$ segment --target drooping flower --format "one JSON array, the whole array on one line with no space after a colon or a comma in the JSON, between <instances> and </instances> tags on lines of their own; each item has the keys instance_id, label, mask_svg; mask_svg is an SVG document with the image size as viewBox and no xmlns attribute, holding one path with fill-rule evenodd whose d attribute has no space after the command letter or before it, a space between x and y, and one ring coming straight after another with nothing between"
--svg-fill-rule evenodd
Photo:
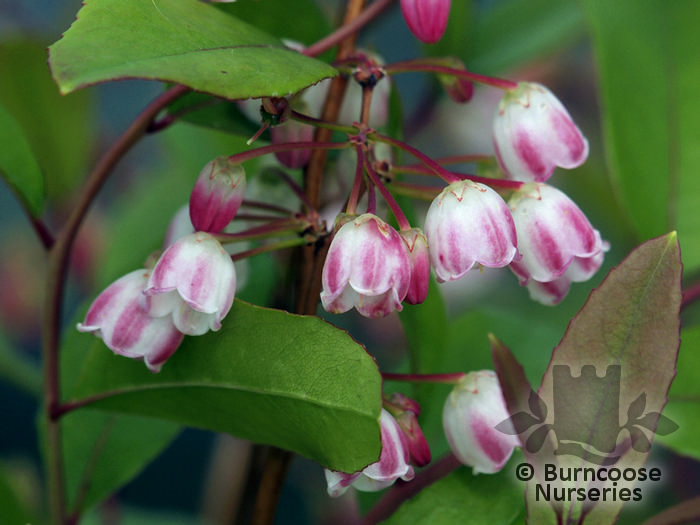
<instances>
[{"instance_id":1,"label":"drooping flower","mask_svg":"<svg viewBox=\"0 0 700 525\"><path fill-rule=\"evenodd\" d=\"M103 339L107 347L117 354L134 359L142 359L151 372L158 372L166 361L177 349L183 338L183 334L175 327L171 316L159 317L151 317L143 306L143 292L149 276L149 270L141 269L132 272L120 278L105 289L93 302L86 315L84 322L77 325L77 329L82 332L89 332Z\"/></svg>"},{"instance_id":2,"label":"drooping flower","mask_svg":"<svg viewBox=\"0 0 700 525\"><path fill-rule=\"evenodd\" d=\"M427 240L424 233L418 228L413 228L406 231L400 231L399 234L405 242L407 247L410 265L410 282L405 301L410 304L420 304L425 301L428 293L430 274L430 260Z\"/></svg>"},{"instance_id":3,"label":"drooping flower","mask_svg":"<svg viewBox=\"0 0 700 525\"><path fill-rule=\"evenodd\" d=\"M592 256L583 258L579 257L575 257L563 275L549 282L542 282L531 279L527 280L526 285L528 289L531 299L548 306L552 306L557 304L563 300L568 293L572 282L584 282L591 278L598 270L602 264L604 258L604 254L609 248L609 244L603 241L603 248L599 252Z\"/></svg>"},{"instance_id":4,"label":"drooping flower","mask_svg":"<svg viewBox=\"0 0 700 525\"><path fill-rule=\"evenodd\" d=\"M196 182L190 197L189 208L191 221L196 231L219 233L233 220L243 200L246 186L245 171L240 164L233 163L226 157L218 157L206 165L202 170Z\"/></svg>"},{"instance_id":5,"label":"drooping flower","mask_svg":"<svg viewBox=\"0 0 700 525\"><path fill-rule=\"evenodd\" d=\"M599 232L595 230L583 213L573 201L561 191L549 185L533 183L526 185L513 195L509 202L518 237L518 248L522 256L520 260L512 263L511 268L521 279L523 286L531 279L541 282L551 282L564 274L575 258L587 259L601 252L603 245Z\"/></svg>"},{"instance_id":6,"label":"drooping flower","mask_svg":"<svg viewBox=\"0 0 700 525\"><path fill-rule=\"evenodd\" d=\"M506 407L502 392L495 373L489 370L468 373L455 387L446 400L443 411L443 427L451 450L462 463L473 468L474 473L494 473L501 470L510 457L515 447L520 445L516 435L504 433L494 427L510 417Z\"/></svg>"},{"instance_id":7,"label":"drooping flower","mask_svg":"<svg viewBox=\"0 0 700 525\"><path fill-rule=\"evenodd\" d=\"M544 182L551 176L556 166L568 169L574 168L582 164L588 156L588 143L561 102L545 87L540 84L521 82L515 90L506 93L497 108L493 124L493 137L496 156L502 168L511 179L526 182Z\"/></svg>"},{"instance_id":8,"label":"drooping flower","mask_svg":"<svg viewBox=\"0 0 700 525\"><path fill-rule=\"evenodd\" d=\"M321 300L324 308L331 313L342 313L354 307L363 315L367 317L385 316L393 311L402 309L401 303L408 292L411 276L409 256L405 243L394 229L374 214L366 213L342 225L337 231L329 249L322 273L322 285Z\"/></svg>"},{"instance_id":9,"label":"drooping flower","mask_svg":"<svg viewBox=\"0 0 700 525\"><path fill-rule=\"evenodd\" d=\"M487 267L502 267L507 265L517 257L517 238L512 216L505 202L494 190L483 184L467 180L463 180L449 185L433 200L427 214L424 228L430 250L430 259L439 282L457 280L477 263Z\"/></svg>"},{"instance_id":10,"label":"drooping flower","mask_svg":"<svg viewBox=\"0 0 700 525\"><path fill-rule=\"evenodd\" d=\"M197 232L181 238L169 247L161 256L152 271L144 291L146 308L151 316L160 317L170 314L176 327L182 332L189 335L202 335L211 329L215 331L221 328L221 321L231 308L236 288L236 275L234 265L230 256L216 239L207 233Z\"/></svg>"},{"instance_id":11,"label":"drooping flower","mask_svg":"<svg viewBox=\"0 0 700 525\"><path fill-rule=\"evenodd\" d=\"M414 478L414 468L408 463L409 457L401 428L388 411L382 409L380 417L380 423L382 450L378 461L370 465L360 472L351 474L333 471L325 469L328 494L332 497L337 497L343 494L351 485L359 491L379 491L391 485L399 478L408 481Z\"/></svg>"},{"instance_id":12,"label":"drooping flower","mask_svg":"<svg viewBox=\"0 0 700 525\"><path fill-rule=\"evenodd\" d=\"M404 19L411 32L423 43L430 44L438 42L442 37L445 31L449 17L449 13L451 5L451 0L401 0L401 7Z\"/></svg>"}]
</instances>

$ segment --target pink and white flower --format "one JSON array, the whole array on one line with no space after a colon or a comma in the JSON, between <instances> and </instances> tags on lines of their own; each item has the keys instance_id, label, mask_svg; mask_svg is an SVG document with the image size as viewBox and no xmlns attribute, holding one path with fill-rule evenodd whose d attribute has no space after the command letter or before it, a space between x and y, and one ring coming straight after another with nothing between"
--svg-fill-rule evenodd
<instances>
[{"instance_id":1,"label":"pink and white flower","mask_svg":"<svg viewBox=\"0 0 700 525\"><path fill-rule=\"evenodd\" d=\"M510 211L504 201L494 190L483 184L467 180L463 180L449 185L433 200L427 214L424 228L430 250L430 259L438 280L442 282L455 280L461 277L477 263L487 267L502 267L507 265L518 256L516 231Z\"/></svg>"},{"instance_id":2,"label":"pink and white flower","mask_svg":"<svg viewBox=\"0 0 700 525\"><path fill-rule=\"evenodd\" d=\"M511 179L526 182L544 182L551 176L556 166L568 169L574 168L582 164L588 156L588 142L561 103L548 89L540 84L521 82L515 90L506 93L498 106L493 123L493 137L496 156L502 168Z\"/></svg>"},{"instance_id":3,"label":"pink and white flower","mask_svg":"<svg viewBox=\"0 0 700 525\"><path fill-rule=\"evenodd\" d=\"M245 171L241 165L230 162L227 157L218 157L206 165L202 170L191 193L189 205L190 218L195 230L204 232L219 233L233 220L242 202L245 193L246 183Z\"/></svg>"},{"instance_id":4,"label":"pink and white flower","mask_svg":"<svg viewBox=\"0 0 700 525\"><path fill-rule=\"evenodd\" d=\"M407 295L411 277L410 262L406 246L402 238L392 227L375 215L366 213L342 225L337 231L329 249L322 273L322 285L321 300L324 308L331 313L342 313L354 307L363 315L367 317L385 316L393 311L402 309L401 303Z\"/></svg>"},{"instance_id":5,"label":"pink and white flower","mask_svg":"<svg viewBox=\"0 0 700 525\"><path fill-rule=\"evenodd\" d=\"M494 473L501 470L510 457L514 449L519 443L517 435L503 433L494 427L510 417L502 393L496 374L491 370L468 373L455 387L446 400L443 411L443 427L451 450L462 463L473 468L474 473Z\"/></svg>"},{"instance_id":6,"label":"pink and white flower","mask_svg":"<svg viewBox=\"0 0 700 525\"><path fill-rule=\"evenodd\" d=\"M294 142L309 142L313 140L314 130L312 126L288 119L285 123L271 127L270 134L272 144L278 144ZM291 169L302 168L309 162L311 155L311 149L296 149L289 151L281 151L275 152L275 156L280 163L284 166Z\"/></svg>"},{"instance_id":7,"label":"pink and white flower","mask_svg":"<svg viewBox=\"0 0 700 525\"><path fill-rule=\"evenodd\" d=\"M145 306L152 317L161 317L171 314L175 326L182 332L189 335L202 335L211 329L215 331L221 328L221 321L231 308L236 288L236 275L234 265L230 256L216 239L207 233L198 232L181 238L164 251L153 269L143 292L145 296Z\"/></svg>"},{"instance_id":8,"label":"pink and white flower","mask_svg":"<svg viewBox=\"0 0 700 525\"><path fill-rule=\"evenodd\" d=\"M414 469L409 463L409 454L405 443L402 429L391 414L383 408L380 417L380 423L382 450L378 461L370 465L360 472L349 474L325 469L328 494L332 497L337 497L343 494L351 485L359 491L378 491L388 487L400 478L406 481L413 479L414 475Z\"/></svg>"},{"instance_id":9,"label":"pink and white flower","mask_svg":"<svg viewBox=\"0 0 700 525\"><path fill-rule=\"evenodd\" d=\"M598 270L602 264L604 258L604 254L609 248L609 244L603 241L603 247L601 251L590 257L583 258L579 257L575 257L563 275L549 282L540 282L533 279L528 280L526 285L528 289L531 299L548 306L552 306L557 304L563 300L568 293L572 282L584 282L591 278Z\"/></svg>"},{"instance_id":10,"label":"pink and white flower","mask_svg":"<svg viewBox=\"0 0 700 525\"><path fill-rule=\"evenodd\" d=\"M105 289L95 300L90 307L83 323L78 323L77 329L82 332L89 332L103 339L107 347L117 354L130 358L143 360L150 371L157 372L178 347L184 336L175 326L171 316L154 318L143 307L143 292L149 276L149 270L141 269L132 272L120 278Z\"/></svg>"},{"instance_id":11,"label":"pink and white flower","mask_svg":"<svg viewBox=\"0 0 700 525\"><path fill-rule=\"evenodd\" d=\"M525 185L513 196L509 202L518 237L518 248L522 256L520 260L512 263L511 268L524 286L531 279L541 282L550 282L562 276L567 270L575 258L587 259L601 252L603 248L601 236L574 202L561 191L549 185L533 183Z\"/></svg>"},{"instance_id":12,"label":"pink and white flower","mask_svg":"<svg viewBox=\"0 0 700 525\"><path fill-rule=\"evenodd\" d=\"M449 17L449 13L451 5L451 0L401 0L401 7L404 19L411 32L423 43L430 44L438 42L442 37L445 31Z\"/></svg>"}]
</instances>

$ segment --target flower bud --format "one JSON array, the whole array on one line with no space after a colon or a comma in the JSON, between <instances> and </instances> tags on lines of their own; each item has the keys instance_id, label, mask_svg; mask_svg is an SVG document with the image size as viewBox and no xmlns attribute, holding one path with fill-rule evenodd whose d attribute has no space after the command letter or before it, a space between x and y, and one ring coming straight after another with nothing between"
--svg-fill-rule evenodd
<instances>
[{"instance_id":1,"label":"flower bud","mask_svg":"<svg viewBox=\"0 0 700 525\"><path fill-rule=\"evenodd\" d=\"M556 166L570 169L581 165L588 157L588 143L560 101L546 88L540 84L521 82L515 90L506 93L496 111L493 126L493 139L497 159L508 176L514 180L526 182L544 182L551 176Z\"/></svg>"},{"instance_id":2,"label":"flower bud","mask_svg":"<svg viewBox=\"0 0 700 525\"><path fill-rule=\"evenodd\" d=\"M214 233L219 233L233 220L243 200L246 184L245 171L241 165L230 162L227 157L218 157L206 165L200 173L190 197L189 209L192 225L199 231Z\"/></svg>"},{"instance_id":3,"label":"flower bud","mask_svg":"<svg viewBox=\"0 0 700 525\"><path fill-rule=\"evenodd\" d=\"M290 120L283 124L270 128L270 135L272 144L278 144L294 142L308 142L313 140L314 128L310 126L296 121ZM291 169L302 168L308 163L311 156L311 149L296 149L289 151L281 151L275 152L275 156L280 163L284 166Z\"/></svg>"},{"instance_id":4,"label":"flower bud","mask_svg":"<svg viewBox=\"0 0 700 525\"><path fill-rule=\"evenodd\" d=\"M442 37L445 31L449 17L450 6L451 4L450 0L401 0L401 7L404 19L411 32L423 43L430 44L438 42Z\"/></svg>"},{"instance_id":5,"label":"flower bud","mask_svg":"<svg viewBox=\"0 0 700 525\"><path fill-rule=\"evenodd\" d=\"M97 297L88 310L84 322L77 325L77 329L82 332L90 332L103 339L107 347L115 353L126 357L143 360L151 372L158 372L166 361L176 351L184 336L174 325L171 316L151 317L142 306L142 294L150 272L141 268L122 277L110 285Z\"/></svg>"},{"instance_id":6,"label":"flower bud","mask_svg":"<svg viewBox=\"0 0 700 525\"><path fill-rule=\"evenodd\" d=\"M514 447L519 446L517 435L503 433L494 427L510 417L496 375L493 371L480 371L467 374L455 387L446 400L443 411L443 427L451 450L462 463L473 468L474 473L494 473L500 471L513 452Z\"/></svg>"},{"instance_id":7,"label":"flower bud","mask_svg":"<svg viewBox=\"0 0 700 525\"><path fill-rule=\"evenodd\" d=\"M400 231L399 234L407 246L410 268L410 281L408 291L404 300L410 304L419 304L425 301L428 293L430 274L430 260L427 240L423 232L418 228L413 228L407 231Z\"/></svg>"},{"instance_id":8,"label":"flower bud","mask_svg":"<svg viewBox=\"0 0 700 525\"><path fill-rule=\"evenodd\" d=\"M457 103L463 104L469 102L472 98L474 94L474 83L466 78L462 78L452 75L438 74L437 77L450 99ZM447 61L447 65L455 69L465 70L463 62L459 59L450 57Z\"/></svg>"},{"instance_id":9,"label":"flower bud","mask_svg":"<svg viewBox=\"0 0 700 525\"><path fill-rule=\"evenodd\" d=\"M467 180L449 184L432 202L425 220L425 233L428 240L431 262L439 282L455 280L462 276L477 263L487 267L502 267L508 265L517 255L515 226L508 206L494 190L483 184Z\"/></svg>"},{"instance_id":10,"label":"flower bud","mask_svg":"<svg viewBox=\"0 0 700 525\"><path fill-rule=\"evenodd\" d=\"M408 454L400 426L387 410L382 409L380 417L380 426L382 450L378 461L370 465L360 472L349 474L325 469L328 494L332 497L337 497L343 494L350 485L361 491L379 491L391 485L400 478L406 481L413 479L414 475L413 467L408 464Z\"/></svg>"},{"instance_id":11,"label":"flower bud","mask_svg":"<svg viewBox=\"0 0 700 525\"><path fill-rule=\"evenodd\" d=\"M183 237L170 246L161 256L152 271L144 292L144 306L152 317L161 317L171 314L175 326L182 332L189 335L202 335L211 329L215 331L221 328L221 320L225 317L232 305L236 288L236 275L234 265L230 256L216 239L203 231Z\"/></svg>"},{"instance_id":12,"label":"flower bud","mask_svg":"<svg viewBox=\"0 0 700 525\"><path fill-rule=\"evenodd\" d=\"M354 307L363 315L367 317L385 316L393 311L402 309L401 303L407 294L411 278L410 261L405 243L396 231L385 222L375 215L366 213L342 225L336 233L329 249L322 273L323 290L320 295L324 309L332 313L342 313Z\"/></svg>"}]
</instances>

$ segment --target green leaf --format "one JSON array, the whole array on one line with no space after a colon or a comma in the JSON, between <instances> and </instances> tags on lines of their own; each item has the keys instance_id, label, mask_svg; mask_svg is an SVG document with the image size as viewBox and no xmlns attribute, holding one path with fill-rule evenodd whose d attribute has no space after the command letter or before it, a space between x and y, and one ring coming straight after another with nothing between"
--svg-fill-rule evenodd
<instances>
[{"instance_id":1,"label":"green leaf","mask_svg":"<svg viewBox=\"0 0 700 525\"><path fill-rule=\"evenodd\" d=\"M67 97L60 95L47 67L47 57L46 44L42 41L9 40L0 43L0 77L4 79L0 84L0 103L5 106L20 125L43 172L47 195L50 202L60 201L83 179L87 171L89 158L94 151L95 137L93 111L94 93L89 92L77 93Z\"/></svg>"},{"instance_id":2,"label":"green leaf","mask_svg":"<svg viewBox=\"0 0 700 525\"><path fill-rule=\"evenodd\" d=\"M515 477L510 467L515 462L512 460L500 473L474 476L467 467L460 468L448 476L427 487L402 505L386 523L390 525L421 525L425 524L436 525L482 525L486 523L494 525L503 525L520 524L524 522L524 507L523 488L514 481Z\"/></svg>"},{"instance_id":3,"label":"green leaf","mask_svg":"<svg viewBox=\"0 0 700 525\"><path fill-rule=\"evenodd\" d=\"M471 22L466 31L462 24L461 31L469 41L457 49L464 49L463 59L469 68L484 74L491 74L503 71L573 43L584 36L583 18L577 0L513 0L484 4L489 6L470 18Z\"/></svg>"},{"instance_id":4,"label":"green leaf","mask_svg":"<svg viewBox=\"0 0 700 525\"><path fill-rule=\"evenodd\" d=\"M308 45L328 34L332 29L328 21L319 8L319 3L313 0L296 0L292 3L288 0L265 0L265 8L261 9L260 5L253 1L244 1L228 3L219 3L215 6L239 19L280 38L289 39Z\"/></svg>"},{"instance_id":5,"label":"green leaf","mask_svg":"<svg viewBox=\"0 0 700 525\"><path fill-rule=\"evenodd\" d=\"M700 130L695 117L700 111L700 62L696 59L700 52L700 41L697 37L697 28L700 23L700 3L683 0L675 2L623 0L612 2L601 0L582 0L591 31L599 75L606 151L610 173L616 186L617 196L627 212L630 221L640 239L645 240L673 229L677 229L683 248L683 258L686 272L700 268L700 216L697 212L700 186L696 171L700 160L700 150L696 146L700 138Z\"/></svg>"},{"instance_id":6,"label":"green leaf","mask_svg":"<svg viewBox=\"0 0 700 525\"><path fill-rule=\"evenodd\" d=\"M700 411L700 355L697 350L700 346L700 326L694 326L689 328L684 328L681 334L681 347L679 352L677 368L678 372L670 390L668 403L664 411L665 415L678 425L678 430L665 436L656 435L656 441L683 455L700 459L700 440L696 439L700 432L700 419L698 415Z\"/></svg>"},{"instance_id":7,"label":"green leaf","mask_svg":"<svg viewBox=\"0 0 700 525\"><path fill-rule=\"evenodd\" d=\"M230 99L269 96L284 96L335 74L335 69L324 63L288 49L277 39L211 6L196 0L170 0L166 2L155 2L151 0L87 0L79 13L76 21L60 40L50 47L50 63L53 75L62 93L69 93L77 89L100 82L126 78L152 79L182 84L197 90Z\"/></svg>"},{"instance_id":8,"label":"green leaf","mask_svg":"<svg viewBox=\"0 0 700 525\"><path fill-rule=\"evenodd\" d=\"M41 214L45 194L44 181L42 173L29 144L20 125L4 107L0 105L0 145L0 174L10 186L30 215L37 217Z\"/></svg>"},{"instance_id":9,"label":"green leaf","mask_svg":"<svg viewBox=\"0 0 700 525\"><path fill-rule=\"evenodd\" d=\"M230 101L202 93L192 92L181 97L167 108L168 113L182 121L217 130L249 137L253 136L260 126L251 122L240 110L235 102Z\"/></svg>"},{"instance_id":10,"label":"green leaf","mask_svg":"<svg viewBox=\"0 0 700 525\"><path fill-rule=\"evenodd\" d=\"M16 488L21 485L16 478L14 480L12 475L6 468L0 468L0 508L2 512L2 518L4 523L15 523L19 524L30 523L35 523L35 516L28 509L26 504Z\"/></svg>"},{"instance_id":11,"label":"green leaf","mask_svg":"<svg viewBox=\"0 0 700 525\"><path fill-rule=\"evenodd\" d=\"M253 441L272 445L299 453L335 470L354 472L377 460L380 451L379 418L381 402L381 377L371 356L345 332L315 317L299 316L276 310L261 308L237 301L218 332L187 338L159 374L149 373L143 364L113 354L102 347L89 354L75 396L95 396L97 408L161 418L192 426L229 433Z\"/></svg>"},{"instance_id":12,"label":"green leaf","mask_svg":"<svg viewBox=\"0 0 700 525\"><path fill-rule=\"evenodd\" d=\"M536 456L538 471L548 462L564 467L596 465L596 456L604 458L617 457L617 468L638 468L647 460L648 452L639 452L619 441L620 436L630 436L625 427L627 411L642 393L646 393L645 413L661 412L666 404L668 391L675 374L680 330L681 271L680 254L676 234L672 233L644 243L636 249L617 267L611 271L600 286L592 292L586 304L571 322L564 337L553 353L550 364L538 393L555 415L554 430L557 436L556 453L550 440ZM605 524L614 522L622 506L622 501L593 506L586 515L585 523ZM559 512L570 518L581 515L581 502L559 506ZM571 441L588 447L579 454L572 454L561 441ZM601 442L610 443L618 447L608 454ZM563 383L557 379L563 369L570 379ZM541 512L547 505L539 504L532 512ZM581 482L574 486L585 489L591 487ZM618 482L617 490L630 483ZM534 484L529 484L528 491L534 491ZM650 432L644 439L655 437Z\"/></svg>"},{"instance_id":13,"label":"green leaf","mask_svg":"<svg viewBox=\"0 0 700 525\"><path fill-rule=\"evenodd\" d=\"M132 479L161 452L165 449L180 431L180 426L170 422L132 415L110 414L96 410L83 408L69 413L61 419L62 444L66 475L66 490L69 509L82 512L100 502ZM80 373L81 368L79 364L84 362L91 349L105 350L101 341L72 330L67 335L61 354L62 385L70 394Z\"/></svg>"}]
</instances>

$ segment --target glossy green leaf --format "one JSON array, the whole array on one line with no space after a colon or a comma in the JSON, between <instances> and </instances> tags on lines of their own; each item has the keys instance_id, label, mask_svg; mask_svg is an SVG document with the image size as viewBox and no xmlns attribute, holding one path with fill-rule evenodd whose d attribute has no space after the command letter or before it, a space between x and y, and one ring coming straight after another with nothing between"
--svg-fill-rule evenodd
<instances>
[{"instance_id":1,"label":"glossy green leaf","mask_svg":"<svg viewBox=\"0 0 700 525\"><path fill-rule=\"evenodd\" d=\"M45 192L43 175L20 125L6 109L0 105L0 151L0 175L8 183L22 203L25 208L32 216L36 217L40 215L42 210Z\"/></svg>"},{"instance_id":2,"label":"glossy green leaf","mask_svg":"<svg viewBox=\"0 0 700 525\"><path fill-rule=\"evenodd\" d=\"M696 116L700 111L700 62L696 59L700 53L700 41L697 37L697 28L700 23L700 3L686 0L673 2L624 0L612 2L601 0L583 0L591 32L599 74L606 152L610 173L616 186L617 195L640 239L645 240L675 228L678 232L686 271L697 270L700 265L700 216L697 212L697 203L700 196L700 180L697 176L697 167L700 162L700 131Z\"/></svg>"},{"instance_id":3,"label":"glossy green leaf","mask_svg":"<svg viewBox=\"0 0 700 525\"><path fill-rule=\"evenodd\" d=\"M180 426L175 423L132 415L112 414L88 408L67 413L61 420L62 441L68 508L83 511L100 502L131 480L167 446L180 431ZM103 352L104 347L101 341L73 330L68 333L62 352L62 383L69 394L72 390L81 370L79 364L84 362L91 349L97 348Z\"/></svg>"},{"instance_id":4,"label":"glossy green leaf","mask_svg":"<svg viewBox=\"0 0 700 525\"><path fill-rule=\"evenodd\" d=\"M649 452L622 447L606 456L600 442L619 441L620 435L629 436L633 429L625 429L627 412L641 394L646 393L645 413L661 412L666 404L668 391L675 375L680 329L681 272L680 253L676 234L672 233L644 243L636 249L618 266L611 271L600 286L592 292L586 304L571 322L564 337L553 353L550 364L538 393L548 407L554 407L554 431L559 436L556 441L551 439L534 455L539 469L547 462L564 467L581 466L582 460L595 467L596 458L616 457L618 468L639 468L646 460ZM584 523L597 524L614 523L623 503L619 500L595 506L587 513ZM561 443L569 434L586 435L586 441L567 438L588 447L579 451L583 455L570 454ZM581 502L563 503L558 512L570 518L581 514ZM568 368L569 380L564 388L557 380L557 365ZM583 376L585 366L592 366L598 377ZM530 510L539 513L549 506L541 503ZM579 392L585 380L585 395L571 395L566 393ZM582 482L574 486L586 489L591 487ZM619 377L610 366L618 366ZM517 406L528 406L522 398ZM626 484L621 481L617 485L618 491ZM534 484L529 484L528 491L535 491ZM521 388L517 398L525 396ZM644 439L654 438L650 432Z\"/></svg>"},{"instance_id":5,"label":"glossy green leaf","mask_svg":"<svg viewBox=\"0 0 700 525\"><path fill-rule=\"evenodd\" d=\"M300 316L236 301L219 332L187 338L159 374L151 374L142 363L114 355L103 347L93 350L86 361L75 396L95 396L97 408L166 419L188 425L228 433L260 443L270 444L299 453L333 469L349 472L359 470L379 457L380 443L378 421L381 403L381 377L371 356L345 332L315 317Z\"/></svg>"},{"instance_id":6,"label":"glossy green leaf","mask_svg":"<svg viewBox=\"0 0 700 525\"><path fill-rule=\"evenodd\" d=\"M166 3L147 0L87 0L79 13L76 21L60 40L50 47L50 64L53 75L63 94L92 84L124 78L152 79L182 84L197 90L230 99L269 96L284 96L335 74L335 69L324 63L287 49L279 40L211 6L196 0L170 0Z\"/></svg>"},{"instance_id":7,"label":"glossy green leaf","mask_svg":"<svg viewBox=\"0 0 700 525\"><path fill-rule=\"evenodd\" d=\"M328 21L321 11L319 3L313 0L296 0L292 3L288 0L265 0L265 8L261 10L261 6L254 1L245 1L226 3L217 3L216 7L268 33L283 39L289 39L303 44L308 45L330 33L332 29Z\"/></svg>"},{"instance_id":8,"label":"glossy green leaf","mask_svg":"<svg viewBox=\"0 0 700 525\"><path fill-rule=\"evenodd\" d=\"M223 99L214 96L196 92L191 92L178 99L167 108L168 113L179 120L220 131L246 136L248 138L254 135L260 126L253 123L240 111L236 102Z\"/></svg>"},{"instance_id":9,"label":"glossy green leaf","mask_svg":"<svg viewBox=\"0 0 700 525\"><path fill-rule=\"evenodd\" d=\"M669 401L663 413L679 426L678 430L665 436L656 435L656 439L660 443L683 455L700 459L700 441L698 437L700 433L700 420L698 416L700 412L700 355L697 351L700 347L700 326L694 326L689 328L684 328L681 334L681 344L677 365L678 373L669 392Z\"/></svg>"},{"instance_id":10,"label":"glossy green leaf","mask_svg":"<svg viewBox=\"0 0 700 525\"><path fill-rule=\"evenodd\" d=\"M524 523L524 505L523 486L515 481L511 466L515 463L516 458L521 459L517 454L504 468L500 473L485 475L473 475L467 467L460 468L448 476L427 487L402 505L386 523L390 525L421 525L425 524L436 525L482 525L486 523L496 525L512 525Z\"/></svg>"}]
</instances>

